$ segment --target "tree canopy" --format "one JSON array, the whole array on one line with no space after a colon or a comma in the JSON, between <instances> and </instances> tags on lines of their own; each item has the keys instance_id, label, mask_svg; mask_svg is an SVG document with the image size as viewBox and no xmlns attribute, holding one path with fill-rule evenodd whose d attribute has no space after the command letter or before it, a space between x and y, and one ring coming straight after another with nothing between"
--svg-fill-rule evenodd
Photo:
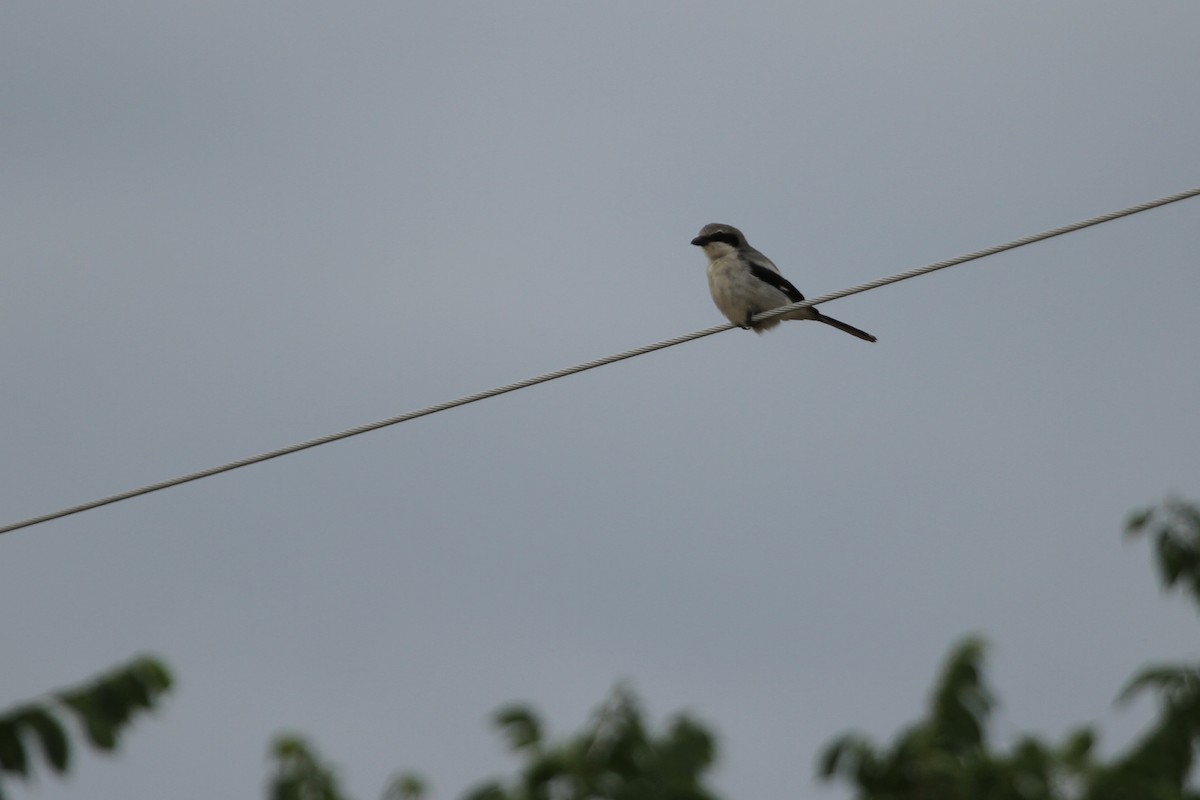
<instances>
[{"instance_id":1,"label":"tree canopy","mask_svg":"<svg viewBox=\"0 0 1200 800\"><path fill-rule=\"evenodd\" d=\"M834 738L817 758L817 776L824 781L846 783L860 800L1200 800L1190 783L1200 734L1200 664L1150 664L1133 676L1117 697L1118 703L1150 691L1158 697L1159 715L1126 750L1104 760L1095 753L1099 734L1091 725L1078 726L1057 743L1027 734L1004 748L990 736L996 695L986 679L986 642L972 636L953 646L931 691L925 716L899 733L889 745L876 744L863 734L847 733ZM720 796L706 781L717 756L716 735L703 723L685 714L674 717L661 732L651 729L633 692L620 684L579 732L557 741L547 741L541 719L527 706L510 706L495 713L493 722L520 763L512 777L484 781L465 793L463 800L712 800ZM1200 507L1170 497L1162 503L1133 512L1126 523L1126 535L1152 539L1160 581L1166 589L1184 593L1200 609ZM289 736L276 741L274 773L269 789L270 800L343 800L334 773L301 737ZM408 772L395 779L383 796L388 800L413 800L425 794L425 782Z\"/></svg>"},{"instance_id":2,"label":"tree canopy","mask_svg":"<svg viewBox=\"0 0 1200 800\"><path fill-rule=\"evenodd\" d=\"M55 774L63 774L69 769L72 758L71 738L62 718L71 716L77 722L91 746L103 752L112 752L117 746L120 736L138 714L154 709L160 698L172 686L170 673L162 662L149 656L142 656L102 674L82 685L50 694L46 700L27 702L0 715L0 775L28 778L31 774L32 753L40 753L41 758ZM0 784L0 800L5 795Z\"/></svg>"}]
</instances>

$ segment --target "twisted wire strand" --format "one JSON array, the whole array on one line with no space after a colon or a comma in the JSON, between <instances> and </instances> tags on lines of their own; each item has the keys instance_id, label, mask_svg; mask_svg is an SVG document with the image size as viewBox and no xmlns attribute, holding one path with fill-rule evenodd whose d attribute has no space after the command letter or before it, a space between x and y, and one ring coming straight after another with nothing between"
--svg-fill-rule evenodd
<instances>
[{"instance_id":1,"label":"twisted wire strand","mask_svg":"<svg viewBox=\"0 0 1200 800\"><path fill-rule=\"evenodd\" d=\"M753 320L767 319L786 314L796 309L827 302L989 256L1149 210L1200 195L1200 186L1168 196L1097 216L953 258L904 271L891 276L870 281L844 290L833 292L815 299L803 301L756 315Z\"/></svg>"},{"instance_id":2,"label":"twisted wire strand","mask_svg":"<svg viewBox=\"0 0 1200 800\"><path fill-rule=\"evenodd\" d=\"M262 462L529 387L695 340L735 328L733 324L725 323L611 355L381 420L248 457L5 525L0 528L1 534L36 525ZM919 267L838 291L755 315L753 322L768 319L805 307L817 305L978 259L1200 195L1200 187L1150 201L946 260Z\"/></svg>"}]
</instances>

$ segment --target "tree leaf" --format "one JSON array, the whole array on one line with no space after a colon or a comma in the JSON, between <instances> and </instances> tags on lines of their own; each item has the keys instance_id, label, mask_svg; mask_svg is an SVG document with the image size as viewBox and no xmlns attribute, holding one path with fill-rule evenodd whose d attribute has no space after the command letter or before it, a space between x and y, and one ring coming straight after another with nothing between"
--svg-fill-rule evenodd
<instances>
[{"instance_id":1,"label":"tree leaf","mask_svg":"<svg viewBox=\"0 0 1200 800\"><path fill-rule=\"evenodd\" d=\"M1119 694L1116 703L1121 704L1127 703L1145 689L1152 688L1164 693L1170 702L1180 702L1188 692L1200 691L1200 671L1189 665L1158 665L1143 669L1131 679Z\"/></svg>"},{"instance_id":2,"label":"tree leaf","mask_svg":"<svg viewBox=\"0 0 1200 800\"><path fill-rule=\"evenodd\" d=\"M56 773L63 774L69 765L70 753L68 741L62 726L52 715L42 708L33 707L19 716L18 724L23 732L27 730L31 731L39 743L44 757Z\"/></svg>"},{"instance_id":3,"label":"tree leaf","mask_svg":"<svg viewBox=\"0 0 1200 800\"><path fill-rule=\"evenodd\" d=\"M1132 537L1140 535L1145 527L1153 517L1155 509L1152 507L1145 507L1147 508L1137 509L1128 516L1125 525L1125 535Z\"/></svg>"},{"instance_id":4,"label":"tree leaf","mask_svg":"<svg viewBox=\"0 0 1200 800\"><path fill-rule=\"evenodd\" d=\"M21 740L18 727L9 717L0 721L0 771L15 773L25 777L28 770L28 761L24 746Z\"/></svg>"},{"instance_id":5,"label":"tree leaf","mask_svg":"<svg viewBox=\"0 0 1200 800\"><path fill-rule=\"evenodd\" d=\"M542 737L540 720L527 706L515 705L503 708L494 715L494 723L506 738L511 749L517 751L528 749L535 749L540 745Z\"/></svg>"},{"instance_id":6,"label":"tree leaf","mask_svg":"<svg viewBox=\"0 0 1200 800\"><path fill-rule=\"evenodd\" d=\"M1060 757L1067 766L1077 771L1084 769L1088 764L1096 739L1096 732L1091 727L1085 727L1076 731L1069 737L1060 750Z\"/></svg>"},{"instance_id":7,"label":"tree leaf","mask_svg":"<svg viewBox=\"0 0 1200 800\"><path fill-rule=\"evenodd\" d=\"M507 795L499 783L494 781L485 783L471 790L464 796L464 800L507 800Z\"/></svg>"},{"instance_id":8,"label":"tree leaf","mask_svg":"<svg viewBox=\"0 0 1200 800\"><path fill-rule=\"evenodd\" d=\"M383 796L383 800L421 800L427 793L426 785L423 779L417 774L405 771L394 777Z\"/></svg>"}]
</instances>

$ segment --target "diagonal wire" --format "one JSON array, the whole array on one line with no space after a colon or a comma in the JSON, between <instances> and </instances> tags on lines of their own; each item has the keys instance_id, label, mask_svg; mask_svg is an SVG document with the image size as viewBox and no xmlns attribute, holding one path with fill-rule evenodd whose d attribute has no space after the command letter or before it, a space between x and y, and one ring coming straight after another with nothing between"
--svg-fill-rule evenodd
<instances>
[{"instance_id":1,"label":"diagonal wire","mask_svg":"<svg viewBox=\"0 0 1200 800\"><path fill-rule=\"evenodd\" d=\"M734 325L725 323L505 385L360 426L205 469L6 525L0 527L1 534L46 522L237 469L443 411L646 354L732 329ZM828 294L755 315L754 321L773 318L803 307L813 306L978 259L1200 195L1199 187L1150 201L946 260L919 267Z\"/></svg>"},{"instance_id":2,"label":"diagonal wire","mask_svg":"<svg viewBox=\"0 0 1200 800\"><path fill-rule=\"evenodd\" d=\"M1149 210L1200 195L1199 187L1094 217L953 258L909 270L825 295L810 301L800 302L756 315L755 320L766 319L786 314L795 309L827 302L989 256Z\"/></svg>"}]
</instances>

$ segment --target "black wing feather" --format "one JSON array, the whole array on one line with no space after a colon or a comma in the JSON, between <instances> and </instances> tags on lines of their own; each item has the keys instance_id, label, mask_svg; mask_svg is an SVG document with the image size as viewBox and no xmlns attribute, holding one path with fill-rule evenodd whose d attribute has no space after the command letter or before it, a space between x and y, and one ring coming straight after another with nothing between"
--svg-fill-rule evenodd
<instances>
[{"instance_id":1,"label":"black wing feather","mask_svg":"<svg viewBox=\"0 0 1200 800\"><path fill-rule=\"evenodd\" d=\"M805 299L801 292L779 273L759 263L749 262L749 267L754 277L780 290L794 303Z\"/></svg>"}]
</instances>

